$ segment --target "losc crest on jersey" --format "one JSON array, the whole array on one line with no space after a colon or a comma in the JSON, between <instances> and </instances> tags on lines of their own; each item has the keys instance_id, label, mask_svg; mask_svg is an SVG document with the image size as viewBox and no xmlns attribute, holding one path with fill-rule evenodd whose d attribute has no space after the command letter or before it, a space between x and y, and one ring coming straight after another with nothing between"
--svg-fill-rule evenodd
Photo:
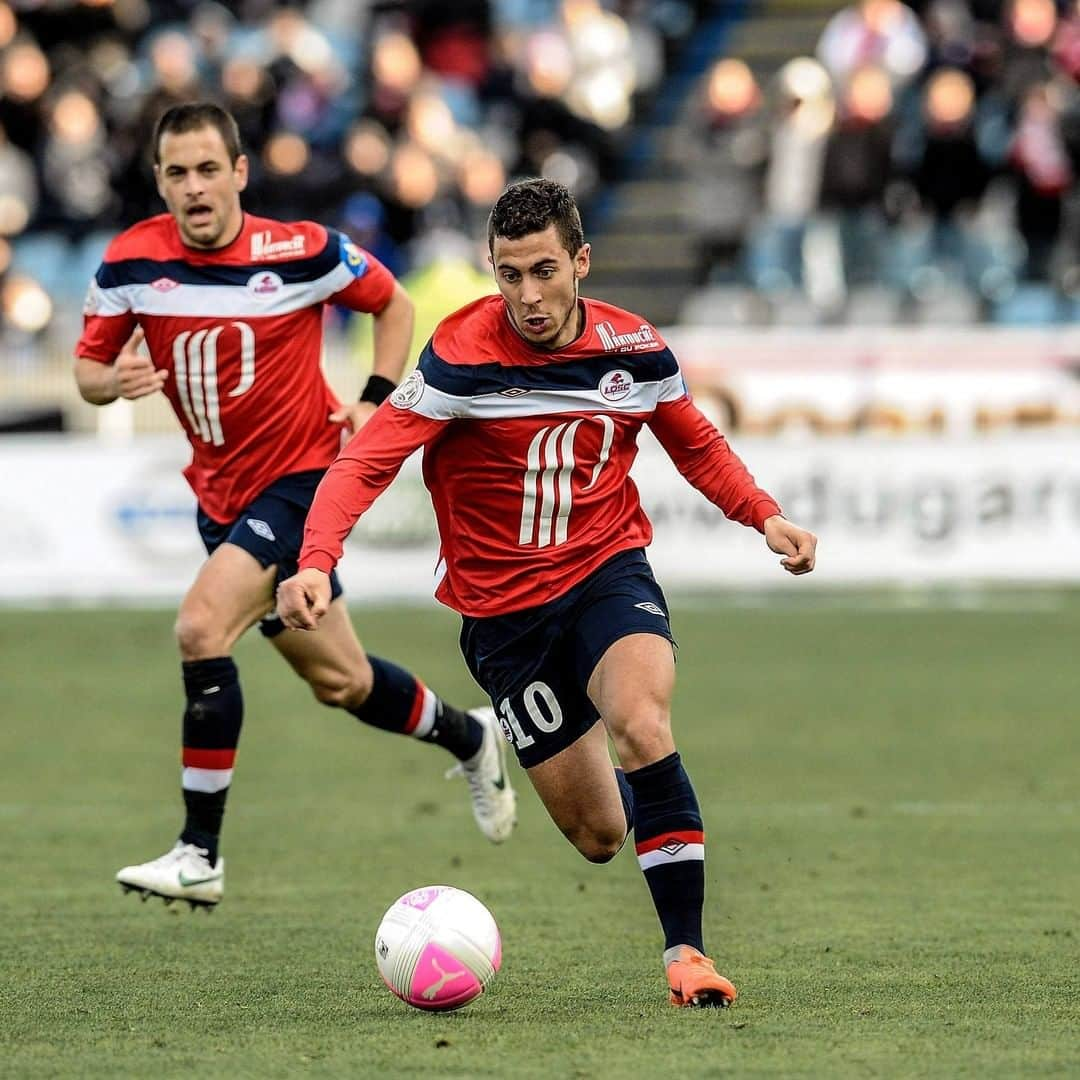
<instances>
[{"instance_id":1,"label":"losc crest on jersey","mask_svg":"<svg viewBox=\"0 0 1080 1080\"><path fill-rule=\"evenodd\" d=\"M412 409L420 400L425 390L425 382L422 373L418 370L414 370L404 382L391 394L389 401L394 407L404 410Z\"/></svg>"}]
</instances>

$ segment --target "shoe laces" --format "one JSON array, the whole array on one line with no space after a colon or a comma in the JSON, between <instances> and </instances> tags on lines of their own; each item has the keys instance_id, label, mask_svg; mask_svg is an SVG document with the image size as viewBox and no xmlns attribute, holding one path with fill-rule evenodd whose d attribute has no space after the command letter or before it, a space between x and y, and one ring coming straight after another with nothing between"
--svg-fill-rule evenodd
<instances>
[{"instance_id":1,"label":"shoe laces","mask_svg":"<svg viewBox=\"0 0 1080 1080\"><path fill-rule=\"evenodd\" d=\"M483 814L491 814L494 809L494 803L491 797L492 782L487 773L491 771L485 767L489 756L486 752L487 744L487 734L477 754L475 767L467 767L466 763L460 761L445 772L445 779L451 779L463 775L469 787L474 806Z\"/></svg>"},{"instance_id":2,"label":"shoe laces","mask_svg":"<svg viewBox=\"0 0 1080 1080\"><path fill-rule=\"evenodd\" d=\"M171 851L167 852L159 861L177 862L186 857L199 858L209 866L209 852L207 848L199 847L191 843L178 842Z\"/></svg>"}]
</instances>

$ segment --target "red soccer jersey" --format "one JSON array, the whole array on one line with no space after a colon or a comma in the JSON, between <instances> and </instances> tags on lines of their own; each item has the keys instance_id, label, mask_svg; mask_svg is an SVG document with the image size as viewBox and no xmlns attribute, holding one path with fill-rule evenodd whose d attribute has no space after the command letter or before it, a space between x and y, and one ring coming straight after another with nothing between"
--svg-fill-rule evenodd
<instances>
[{"instance_id":1,"label":"red soccer jersey","mask_svg":"<svg viewBox=\"0 0 1080 1080\"><path fill-rule=\"evenodd\" d=\"M340 234L311 222L286 223L245 215L242 231L228 246L210 251L185 246L173 217L164 213L129 228L111 243L90 287L84 310L84 329L75 354L101 363L112 363L137 323L143 327L153 365L170 372L163 388L191 444L193 460L184 473L205 512L216 521L228 523L263 489L283 475L327 466L339 451L342 429L327 418L339 405L321 371L323 304L338 303L359 311L379 313L390 299L395 279L380 263Z\"/></svg>"},{"instance_id":2,"label":"red soccer jersey","mask_svg":"<svg viewBox=\"0 0 1080 1080\"><path fill-rule=\"evenodd\" d=\"M641 426L647 422L684 476L734 520L757 528L780 507L758 486L721 435L690 401L676 360L655 329L637 316L594 300L584 300L585 326L575 341L556 353L530 347L512 327L502 297L491 295L467 306L441 322L414 372L347 445L322 481L308 517L299 566L331 570L340 558L345 535L417 447L424 447L423 474L434 504L443 549L437 598L466 616L491 616L537 605L561 595L617 552L649 544L653 533L629 474Z\"/></svg>"}]
</instances>

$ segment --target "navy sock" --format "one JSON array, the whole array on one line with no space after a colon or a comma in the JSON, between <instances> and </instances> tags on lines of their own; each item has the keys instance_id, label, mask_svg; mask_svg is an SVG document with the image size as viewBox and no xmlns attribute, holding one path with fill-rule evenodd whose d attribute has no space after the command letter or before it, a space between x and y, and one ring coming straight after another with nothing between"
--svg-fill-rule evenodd
<instances>
[{"instance_id":1,"label":"navy sock","mask_svg":"<svg viewBox=\"0 0 1080 1080\"><path fill-rule=\"evenodd\" d=\"M703 952L702 917L704 898L704 834L698 804L691 784L677 752L657 762L625 774L625 779L633 793L636 852L665 935L665 950L681 944L689 945Z\"/></svg>"},{"instance_id":2,"label":"navy sock","mask_svg":"<svg viewBox=\"0 0 1080 1080\"><path fill-rule=\"evenodd\" d=\"M412 674L395 664L379 657L368 656L374 674L372 691L362 705L349 711L359 720L382 730L412 736L443 747L460 760L467 760L479 750L483 737L483 728L473 717L445 703Z\"/></svg>"},{"instance_id":3,"label":"navy sock","mask_svg":"<svg viewBox=\"0 0 1080 1080\"><path fill-rule=\"evenodd\" d=\"M220 832L243 719L243 698L236 667L230 656L183 663L183 679L187 703L183 718L182 735L182 785L186 816L180 840L206 849L211 865L217 862Z\"/></svg>"}]
</instances>

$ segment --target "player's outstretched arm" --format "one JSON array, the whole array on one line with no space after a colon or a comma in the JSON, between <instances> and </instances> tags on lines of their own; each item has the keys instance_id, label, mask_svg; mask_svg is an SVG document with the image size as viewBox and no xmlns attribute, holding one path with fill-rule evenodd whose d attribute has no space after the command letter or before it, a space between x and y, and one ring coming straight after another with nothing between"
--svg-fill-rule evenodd
<instances>
[{"instance_id":1,"label":"player's outstretched arm","mask_svg":"<svg viewBox=\"0 0 1080 1080\"><path fill-rule=\"evenodd\" d=\"M414 324L414 304L402 286L396 281L390 299L382 310L373 315L374 331L374 354L372 374L359 402L343 405L330 415L331 422L342 424L349 434L355 434L369 420L382 400L389 395L401 380L411 344Z\"/></svg>"},{"instance_id":2,"label":"player's outstretched arm","mask_svg":"<svg viewBox=\"0 0 1080 1080\"><path fill-rule=\"evenodd\" d=\"M149 357L139 351L144 339L142 328L136 328L111 365L79 356L75 360L75 377L81 396L91 404L105 405L119 398L132 400L161 391L168 375L167 370L157 370Z\"/></svg>"},{"instance_id":3,"label":"player's outstretched arm","mask_svg":"<svg viewBox=\"0 0 1080 1080\"><path fill-rule=\"evenodd\" d=\"M308 567L282 582L277 589L277 613L287 628L298 630L315 630L328 609L331 601L331 587L329 575L313 567Z\"/></svg>"},{"instance_id":4,"label":"player's outstretched arm","mask_svg":"<svg viewBox=\"0 0 1080 1080\"><path fill-rule=\"evenodd\" d=\"M765 520L763 526L766 543L773 552L785 556L781 561L781 566L793 575L801 575L811 572L815 567L817 537L812 533L797 526L779 515L773 515Z\"/></svg>"}]
</instances>

